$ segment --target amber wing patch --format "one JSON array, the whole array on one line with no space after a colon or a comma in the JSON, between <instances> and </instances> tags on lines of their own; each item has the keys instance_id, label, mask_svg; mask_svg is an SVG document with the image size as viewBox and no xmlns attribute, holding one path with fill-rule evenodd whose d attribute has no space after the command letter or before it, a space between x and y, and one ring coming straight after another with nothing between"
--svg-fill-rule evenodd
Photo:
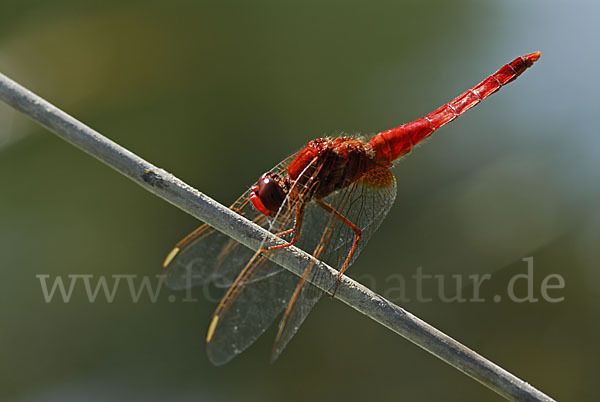
<instances>
[{"instance_id":1,"label":"amber wing patch","mask_svg":"<svg viewBox=\"0 0 600 402\"><path fill-rule=\"evenodd\" d=\"M395 179L393 175L388 168L384 167L378 167L367 172L360 180L367 186L376 187L387 187L393 185Z\"/></svg>"}]
</instances>

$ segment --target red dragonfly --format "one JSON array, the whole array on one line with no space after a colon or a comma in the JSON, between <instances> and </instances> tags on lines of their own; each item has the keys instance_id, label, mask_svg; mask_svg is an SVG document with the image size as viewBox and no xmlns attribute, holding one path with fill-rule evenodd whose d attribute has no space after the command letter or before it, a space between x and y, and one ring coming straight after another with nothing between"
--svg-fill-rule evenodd
<instances>
[{"instance_id":1,"label":"red dragonfly","mask_svg":"<svg viewBox=\"0 0 600 402\"><path fill-rule=\"evenodd\" d=\"M296 332L312 308L324 293L312 283L318 283L317 271L310 262L300 278L268 260L265 256L281 248L295 245L340 271L337 280L353 262L380 224L393 204L396 194L396 180L389 170L395 160L406 154L417 144L520 75L540 57L540 51L517 58L480 83L456 98L420 119L377 134L370 139L348 137L315 139L266 173L231 206L233 210L285 240L286 244L270 245L264 241L260 251L254 252L205 224L179 242L164 261L167 285L174 289L182 289L201 284L211 284L229 288L215 311L207 333L207 353L211 362L217 365L224 364L251 345L283 311L272 354L272 360L276 359ZM337 282L330 293L335 293Z\"/></svg>"}]
</instances>

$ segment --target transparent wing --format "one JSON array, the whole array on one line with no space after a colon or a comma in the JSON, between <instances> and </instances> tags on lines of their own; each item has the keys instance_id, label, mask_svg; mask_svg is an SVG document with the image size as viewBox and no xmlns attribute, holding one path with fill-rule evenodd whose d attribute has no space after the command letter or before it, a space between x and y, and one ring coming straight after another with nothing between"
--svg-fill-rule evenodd
<instances>
[{"instance_id":1,"label":"transparent wing","mask_svg":"<svg viewBox=\"0 0 600 402\"><path fill-rule=\"evenodd\" d=\"M348 264L353 263L390 210L396 195L396 180L387 168L378 168L368 173L360 180L347 188L332 194L322 200L334 208L362 231L361 238ZM355 236L354 230L314 202L307 206L302 233L303 243L301 247L306 251L313 250L313 256L325 262L332 267L338 269L343 265L352 247ZM272 361L277 358L297 331L311 310L324 293L310 282L326 284L320 276L321 271L310 265L306 268L304 277L300 279L282 318L272 354Z\"/></svg>"},{"instance_id":2,"label":"transparent wing","mask_svg":"<svg viewBox=\"0 0 600 402\"><path fill-rule=\"evenodd\" d=\"M216 310L207 335L207 353L210 360L217 365L224 364L255 342L281 312L288 307L281 326L282 330L274 348L274 359L278 356L295 333L323 292L309 283L305 284L304 279L319 280L308 266L306 278L302 279L267 260L264 254L255 253L207 226L203 225L175 246L175 256L167 258L167 283L172 288L180 289L210 281L220 286L231 286ZM352 258L352 263L388 212L395 197L395 180L386 168L376 174L372 173L348 188L330 195L324 200L357 225L363 230L363 236ZM352 230L316 204L311 202L306 207L306 215L297 246L323 260L334 267L339 268L348 254L354 238ZM248 191L231 207L275 234L293 228L296 209L296 204L286 205L275 219L268 219L254 210L248 201ZM279 174L285 174L285 168L295 154L273 169Z\"/></svg>"},{"instance_id":3,"label":"transparent wing","mask_svg":"<svg viewBox=\"0 0 600 402\"><path fill-rule=\"evenodd\" d=\"M285 308L289 301L299 280L297 276L268 261L266 255L278 250L254 253L237 277L217 307L207 333L207 354L211 362L216 365L223 365L255 342ZM281 233L294 227L296 207L298 207L287 198L277 216L270 221L269 230L273 233ZM277 269L277 273L266 275L262 273L266 268L271 272ZM260 281L255 278L260 275Z\"/></svg>"},{"instance_id":4,"label":"transparent wing","mask_svg":"<svg viewBox=\"0 0 600 402\"><path fill-rule=\"evenodd\" d=\"M207 355L210 361L216 365L225 364L255 342L282 312L285 308L298 281L298 277L283 269L278 274L255 281L244 279L235 282L230 288L217 308L210 325L207 336ZM270 264L264 254L257 254L244 273L250 277L265 266Z\"/></svg>"},{"instance_id":5,"label":"transparent wing","mask_svg":"<svg viewBox=\"0 0 600 402\"><path fill-rule=\"evenodd\" d=\"M230 288L216 310L207 337L207 353L211 362L218 365L226 363L253 343L285 308L280 329L273 351L273 359L277 358L296 332L313 307L323 294L319 288L311 284L311 280L320 282L319 272L308 265L305 277L301 278L286 271L281 271L276 275L268 276L259 281L253 279L266 261L265 255L256 253ZM382 221L394 202L396 191L395 178L386 168L371 172L358 182L343 190L330 195L323 200L362 229L362 238L350 262L353 262ZM338 269L346 259L354 241L354 231L312 201L305 208L305 216L297 246ZM296 205L292 203L271 222L271 232L277 233L293 227ZM276 249L267 253L276 253Z\"/></svg>"},{"instance_id":6,"label":"transparent wing","mask_svg":"<svg viewBox=\"0 0 600 402\"><path fill-rule=\"evenodd\" d=\"M165 277L168 287L175 289L185 289L199 284L211 283L229 289L217 308L214 316L222 315L211 341L207 343L207 353L211 362L217 365L224 364L249 346L263 333L284 309L298 281L297 277L265 258L205 224L200 227L178 243L165 260ZM249 189L230 208L274 233L278 233L293 225L294 217L289 207L275 219L270 219L256 211L249 201ZM297 154L293 154L271 170L284 176L286 167Z\"/></svg>"}]
</instances>

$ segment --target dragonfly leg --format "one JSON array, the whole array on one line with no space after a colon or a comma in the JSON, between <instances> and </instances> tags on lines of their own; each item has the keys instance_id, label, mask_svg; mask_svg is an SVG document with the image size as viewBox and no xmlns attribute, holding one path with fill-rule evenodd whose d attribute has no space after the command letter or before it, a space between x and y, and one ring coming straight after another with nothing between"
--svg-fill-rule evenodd
<instances>
[{"instance_id":1,"label":"dragonfly leg","mask_svg":"<svg viewBox=\"0 0 600 402\"><path fill-rule=\"evenodd\" d=\"M354 231L355 235L353 243L351 248L341 268L338 273L336 283L331 297L335 296L342 274L344 273L348 266L351 258L355 251L362 236L362 230L348 219L336 209L330 205L316 198L316 203L328 212L333 215L344 224Z\"/></svg>"},{"instance_id":2,"label":"dragonfly leg","mask_svg":"<svg viewBox=\"0 0 600 402\"><path fill-rule=\"evenodd\" d=\"M280 237L282 237L286 235L294 232L295 228L295 227L281 232L276 233L275 236Z\"/></svg>"},{"instance_id":3,"label":"dragonfly leg","mask_svg":"<svg viewBox=\"0 0 600 402\"><path fill-rule=\"evenodd\" d=\"M294 227L291 229L281 232L277 233L276 236L280 237L293 232L294 235L290 242L283 244L269 247L265 250L270 250L279 249L292 246L297 242L300 236L302 223L303 223L304 213L304 204L297 206Z\"/></svg>"}]
</instances>

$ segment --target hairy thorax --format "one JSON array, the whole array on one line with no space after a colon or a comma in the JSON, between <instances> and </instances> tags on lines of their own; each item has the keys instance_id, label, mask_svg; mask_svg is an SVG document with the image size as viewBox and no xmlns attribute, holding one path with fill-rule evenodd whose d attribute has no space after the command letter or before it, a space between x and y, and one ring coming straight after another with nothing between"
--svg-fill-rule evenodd
<instances>
[{"instance_id":1,"label":"hairy thorax","mask_svg":"<svg viewBox=\"0 0 600 402\"><path fill-rule=\"evenodd\" d=\"M287 169L289 178L293 181L297 181L298 185L309 186L316 185L311 193L311 197L322 198L335 191L346 187L358 180L368 171L378 166L372 157L373 152L363 143L355 138L347 137L340 137L332 140L324 138L313 140L301 151L289 165Z\"/></svg>"}]
</instances>

